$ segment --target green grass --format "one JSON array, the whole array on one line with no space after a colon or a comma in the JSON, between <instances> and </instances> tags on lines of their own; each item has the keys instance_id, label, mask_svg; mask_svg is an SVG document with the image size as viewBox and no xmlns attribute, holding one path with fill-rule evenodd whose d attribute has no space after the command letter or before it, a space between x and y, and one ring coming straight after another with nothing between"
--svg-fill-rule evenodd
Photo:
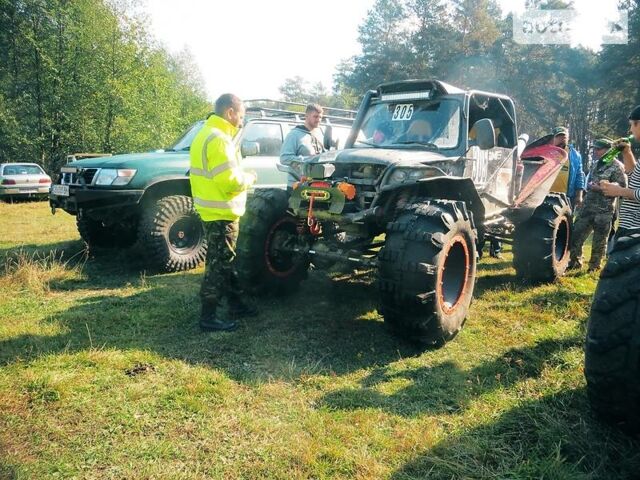
<instances>
[{"instance_id":1,"label":"green grass","mask_svg":"<svg viewBox=\"0 0 640 480\"><path fill-rule=\"evenodd\" d=\"M52 218L45 203L0 204L0 479L92 478L243 479L341 478L442 479L636 479L640 468L640 444L592 419L585 394L582 345L595 276L573 274L554 285L531 287L519 284L508 260L482 260L475 299L465 328L455 340L438 350L421 352L388 334L376 309L376 292L372 274L363 271L352 277L313 273L295 296L260 300L261 314L234 333L203 334L197 329L198 291L202 270L170 275L147 275L141 270L136 251L88 257L76 233L73 218L61 212Z\"/></svg>"}]
</instances>

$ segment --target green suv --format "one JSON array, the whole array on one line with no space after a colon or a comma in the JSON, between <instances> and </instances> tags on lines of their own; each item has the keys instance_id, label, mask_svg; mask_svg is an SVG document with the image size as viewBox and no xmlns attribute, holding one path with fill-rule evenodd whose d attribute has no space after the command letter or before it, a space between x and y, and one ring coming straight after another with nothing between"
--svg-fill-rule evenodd
<instances>
[{"instance_id":1,"label":"green suv","mask_svg":"<svg viewBox=\"0 0 640 480\"><path fill-rule=\"evenodd\" d=\"M171 148L150 152L100 157L73 161L62 167L56 182L52 185L49 199L53 214L58 208L76 217L78 232L90 248L128 247L137 243L141 246L149 266L154 269L169 272L192 269L205 259L206 247L200 220L193 208L189 179L189 149L192 141L204 122L200 121L189 128ZM303 105L261 100L247 102L247 119L238 139L244 157L243 168L256 171L258 175L258 188L286 189L287 175L276 168L283 139L293 127L303 122L301 115L284 109L299 108ZM323 126L327 146L348 135L354 112L329 110L328 121L334 123L330 129Z\"/></svg>"}]
</instances>

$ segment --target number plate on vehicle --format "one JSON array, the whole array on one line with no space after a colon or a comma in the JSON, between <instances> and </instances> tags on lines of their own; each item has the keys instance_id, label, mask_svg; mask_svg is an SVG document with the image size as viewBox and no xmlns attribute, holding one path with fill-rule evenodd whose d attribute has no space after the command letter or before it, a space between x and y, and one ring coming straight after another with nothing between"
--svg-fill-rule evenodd
<instances>
[{"instance_id":1,"label":"number plate on vehicle","mask_svg":"<svg viewBox=\"0 0 640 480\"><path fill-rule=\"evenodd\" d=\"M414 112L414 108L413 104L397 104L392 115L391 121L403 121L410 120Z\"/></svg>"},{"instance_id":2,"label":"number plate on vehicle","mask_svg":"<svg viewBox=\"0 0 640 480\"><path fill-rule=\"evenodd\" d=\"M52 186L52 188L51 193L58 196L69 196L69 186L67 185L59 185L57 184Z\"/></svg>"}]
</instances>

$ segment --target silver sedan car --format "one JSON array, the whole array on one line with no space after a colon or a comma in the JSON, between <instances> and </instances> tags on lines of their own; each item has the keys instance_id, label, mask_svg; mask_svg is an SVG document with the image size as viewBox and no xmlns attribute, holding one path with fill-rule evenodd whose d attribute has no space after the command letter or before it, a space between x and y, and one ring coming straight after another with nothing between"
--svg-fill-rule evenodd
<instances>
[{"instance_id":1,"label":"silver sedan car","mask_svg":"<svg viewBox=\"0 0 640 480\"><path fill-rule=\"evenodd\" d=\"M2 163L0 166L0 198L6 199L15 198L40 197L47 197L51 184L51 179L40 166L34 163Z\"/></svg>"}]
</instances>

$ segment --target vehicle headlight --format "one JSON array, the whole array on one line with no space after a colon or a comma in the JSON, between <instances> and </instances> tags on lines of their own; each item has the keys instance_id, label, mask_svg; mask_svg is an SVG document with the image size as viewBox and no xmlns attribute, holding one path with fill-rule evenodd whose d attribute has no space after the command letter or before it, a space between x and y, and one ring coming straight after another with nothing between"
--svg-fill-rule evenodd
<instances>
[{"instance_id":1,"label":"vehicle headlight","mask_svg":"<svg viewBox=\"0 0 640 480\"><path fill-rule=\"evenodd\" d=\"M109 185L118 186L127 185L135 175L137 170L133 169L101 169L98 174L95 181L95 185L99 185L104 186Z\"/></svg>"},{"instance_id":2,"label":"vehicle headlight","mask_svg":"<svg viewBox=\"0 0 640 480\"><path fill-rule=\"evenodd\" d=\"M398 184L408 182L415 182L421 180L421 179L430 177L434 175L434 170L429 168L420 168L418 169L398 169L394 171L391 175L389 179L389 184Z\"/></svg>"},{"instance_id":3,"label":"vehicle headlight","mask_svg":"<svg viewBox=\"0 0 640 480\"><path fill-rule=\"evenodd\" d=\"M408 177L407 172L408 171L402 170L397 170L392 173L390 180L391 183L400 183L404 182L407 178Z\"/></svg>"}]
</instances>

